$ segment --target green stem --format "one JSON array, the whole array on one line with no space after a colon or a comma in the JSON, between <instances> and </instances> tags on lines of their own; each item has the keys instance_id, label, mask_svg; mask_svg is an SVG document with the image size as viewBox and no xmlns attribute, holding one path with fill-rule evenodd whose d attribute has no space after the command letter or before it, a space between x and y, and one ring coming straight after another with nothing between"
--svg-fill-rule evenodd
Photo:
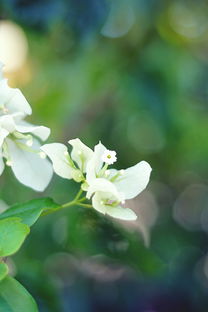
<instances>
[{"instance_id":1,"label":"green stem","mask_svg":"<svg viewBox=\"0 0 208 312\"><path fill-rule=\"evenodd\" d=\"M84 197L83 198L79 200L75 200L75 198L73 201L63 204L60 209L68 207L75 205L85 207L91 208L93 206L90 204L81 203L85 200L87 199Z\"/></svg>"},{"instance_id":2,"label":"green stem","mask_svg":"<svg viewBox=\"0 0 208 312\"><path fill-rule=\"evenodd\" d=\"M78 206L87 207L88 208L92 208L92 205L91 204L77 203Z\"/></svg>"},{"instance_id":3,"label":"green stem","mask_svg":"<svg viewBox=\"0 0 208 312\"><path fill-rule=\"evenodd\" d=\"M84 198L79 199L78 202L82 202L88 199L85 198L87 197L82 197Z\"/></svg>"},{"instance_id":4,"label":"green stem","mask_svg":"<svg viewBox=\"0 0 208 312\"><path fill-rule=\"evenodd\" d=\"M75 205L76 205L77 202L73 200L73 201L66 203L62 205L61 205L60 209L56 209L59 210L63 208L69 207Z\"/></svg>"},{"instance_id":5,"label":"green stem","mask_svg":"<svg viewBox=\"0 0 208 312\"><path fill-rule=\"evenodd\" d=\"M77 201L80 197L83 192L83 191L84 190L80 189L75 197L73 201Z\"/></svg>"},{"instance_id":6,"label":"green stem","mask_svg":"<svg viewBox=\"0 0 208 312\"><path fill-rule=\"evenodd\" d=\"M80 198L80 197L83 192L84 191L80 190L79 191L73 200L62 205L56 209L52 209L42 213L42 217L43 215L47 215L58 211L68 207L75 206L77 205L78 206L90 208L92 208L92 205L84 203L82 202L86 200L86 197Z\"/></svg>"}]
</instances>

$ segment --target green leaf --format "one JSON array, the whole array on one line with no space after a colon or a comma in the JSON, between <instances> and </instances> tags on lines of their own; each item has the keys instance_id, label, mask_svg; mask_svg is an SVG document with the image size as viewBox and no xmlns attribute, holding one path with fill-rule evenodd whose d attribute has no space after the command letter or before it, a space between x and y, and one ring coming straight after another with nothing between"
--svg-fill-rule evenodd
<instances>
[{"instance_id":1,"label":"green leaf","mask_svg":"<svg viewBox=\"0 0 208 312\"><path fill-rule=\"evenodd\" d=\"M38 198L40 199L35 199L21 204L17 204L13 206L12 206L1 214L0 215L0 219L3 219L9 217L17 217L21 218L23 223L27 224L29 226L33 225L42 213L44 214L50 211L51 210L55 210L61 207L57 204L51 199L49 198Z\"/></svg>"},{"instance_id":2,"label":"green leaf","mask_svg":"<svg viewBox=\"0 0 208 312\"><path fill-rule=\"evenodd\" d=\"M38 312L38 309L36 304L33 298L21 284L11 277L7 275L7 277L3 279L0 283L0 312Z\"/></svg>"},{"instance_id":3,"label":"green leaf","mask_svg":"<svg viewBox=\"0 0 208 312\"><path fill-rule=\"evenodd\" d=\"M8 273L8 265L7 267L6 263L2 262L0 262L0 281L5 278Z\"/></svg>"},{"instance_id":4,"label":"green leaf","mask_svg":"<svg viewBox=\"0 0 208 312\"><path fill-rule=\"evenodd\" d=\"M16 252L20 247L29 233L30 231L29 227L25 224L21 223L21 219L19 218L6 218L8 219L1 220L0 223L0 257L8 256Z\"/></svg>"}]
</instances>

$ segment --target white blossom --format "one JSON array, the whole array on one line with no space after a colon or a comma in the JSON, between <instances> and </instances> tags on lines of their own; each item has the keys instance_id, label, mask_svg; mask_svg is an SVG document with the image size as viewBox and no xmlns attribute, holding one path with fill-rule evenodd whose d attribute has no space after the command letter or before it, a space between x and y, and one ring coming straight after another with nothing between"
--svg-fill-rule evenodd
<instances>
[{"instance_id":1,"label":"white blossom","mask_svg":"<svg viewBox=\"0 0 208 312\"><path fill-rule=\"evenodd\" d=\"M123 202L124 198L124 194L118 192L118 191L113 183L107 180L102 178L99 178L94 180L90 186L88 192L87 191L87 196L89 199L93 193L92 200L92 204L94 208L95 209L100 212L122 220L136 220L137 217L133 210L126 208L122 207L121 204Z\"/></svg>"},{"instance_id":2,"label":"white blossom","mask_svg":"<svg viewBox=\"0 0 208 312\"><path fill-rule=\"evenodd\" d=\"M2 68L3 67L0 63L0 116L6 114L21 113L25 116L26 115L30 115L32 114L32 110L29 104L24 96L20 90L16 88L10 88L8 84L8 80L3 77Z\"/></svg>"},{"instance_id":3,"label":"white blossom","mask_svg":"<svg viewBox=\"0 0 208 312\"><path fill-rule=\"evenodd\" d=\"M106 164L110 165L117 161L116 153L115 151L111 151L106 149L103 154L102 157L103 162L108 163Z\"/></svg>"},{"instance_id":4,"label":"white blossom","mask_svg":"<svg viewBox=\"0 0 208 312\"><path fill-rule=\"evenodd\" d=\"M6 164L11 167L14 174L19 181L25 185L30 187L38 191L43 191L46 187L51 179L52 175L52 169L48 160L41 158L39 154L40 150L40 144L37 139L46 140L50 133L50 129L43 126L36 126L24 121L24 117L32 113L31 107L19 89L14 89L9 87L6 79L4 79L0 69L0 174L3 172L5 164L4 163L4 159L6 160Z\"/></svg>"},{"instance_id":5,"label":"white blossom","mask_svg":"<svg viewBox=\"0 0 208 312\"><path fill-rule=\"evenodd\" d=\"M145 189L149 181L151 171L151 167L147 162L143 161L140 162L134 166L124 170L108 169L108 164L103 164L104 159L103 155L109 154L109 151L100 143L95 146L93 158L88 163L87 167L86 182L88 186L87 191L87 198L92 198L93 207L99 211L121 219L135 220L136 216L134 212L129 209L122 206L125 202L127 200L135 197Z\"/></svg>"},{"instance_id":6,"label":"white blossom","mask_svg":"<svg viewBox=\"0 0 208 312\"><path fill-rule=\"evenodd\" d=\"M126 200L130 199L136 196L145 189L149 181L151 170L151 166L143 160L134 166L127 169L118 170L114 169L108 169L109 165L113 163L117 160L115 151L109 151L100 141L95 147L93 151L78 139L69 140L69 144L73 147L70 155L67 148L64 144L56 143L46 144L41 147L41 150L52 160L54 171L63 178L72 179L78 182L82 182L81 187L83 191L86 191L86 198L92 201L92 207L101 213L109 215L112 217L124 220L135 220L137 217L134 211L124 206Z\"/></svg>"}]
</instances>

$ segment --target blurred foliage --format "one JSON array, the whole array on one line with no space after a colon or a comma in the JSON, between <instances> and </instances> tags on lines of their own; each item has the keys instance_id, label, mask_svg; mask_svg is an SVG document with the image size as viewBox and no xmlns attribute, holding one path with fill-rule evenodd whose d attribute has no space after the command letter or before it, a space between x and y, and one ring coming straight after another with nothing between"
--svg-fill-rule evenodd
<instances>
[{"instance_id":1,"label":"blurred foliage","mask_svg":"<svg viewBox=\"0 0 208 312\"><path fill-rule=\"evenodd\" d=\"M68 311L84 312L93 311L190 312L208 312L208 269L207 246L208 216L207 167L208 151L207 135L208 131L208 8L206 0L194 1L144 1L59 0L44 1L2 0L0 4L0 18L10 20L21 26L27 37L29 49L24 65L17 71L7 74L12 84L22 89L33 108L32 122L49 126L52 131L50 142L57 141L66 143L70 139L78 137L91 147L100 140L108 147L117 151L119 168L125 168L143 159L149 162L153 168L152 178L147 190L134 202L140 221L135 224L118 223L99 215L95 212L75 207L53 216L43 217L34 227L22 250L11 261L11 270L39 302L40 311ZM8 169L0 181L0 196L8 205L40 196L52 196L59 204L72 198L76 191L74 184L55 176L44 194L37 194L17 183ZM150 227L145 216L147 209L153 215L157 210L157 217ZM151 237L148 249L144 246L143 237L147 231ZM140 211L145 214L140 220Z\"/></svg>"}]
</instances>

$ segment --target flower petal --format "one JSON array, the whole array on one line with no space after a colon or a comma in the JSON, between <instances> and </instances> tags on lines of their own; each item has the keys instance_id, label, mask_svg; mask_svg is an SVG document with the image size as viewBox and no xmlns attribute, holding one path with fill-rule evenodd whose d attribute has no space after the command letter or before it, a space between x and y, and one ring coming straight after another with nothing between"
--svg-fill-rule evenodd
<instances>
[{"instance_id":1,"label":"flower petal","mask_svg":"<svg viewBox=\"0 0 208 312\"><path fill-rule=\"evenodd\" d=\"M92 204L93 208L101 213L105 214L106 212L106 208L105 204L103 204L102 200L102 196L100 192L96 192L92 198Z\"/></svg>"},{"instance_id":2,"label":"flower petal","mask_svg":"<svg viewBox=\"0 0 208 312\"><path fill-rule=\"evenodd\" d=\"M50 129L48 127L42 126L37 126L24 121L22 121L17 124L16 125L16 130L22 133L32 133L36 136L38 137L43 141L45 141L48 137L50 134Z\"/></svg>"},{"instance_id":3,"label":"flower petal","mask_svg":"<svg viewBox=\"0 0 208 312\"><path fill-rule=\"evenodd\" d=\"M0 127L0 147L1 147L3 143L5 138L6 138L9 133L6 129Z\"/></svg>"},{"instance_id":4,"label":"flower petal","mask_svg":"<svg viewBox=\"0 0 208 312\"><path fill-rule=\"evenodd\" d=\"M98 179L94 179L89 186L86 196L89 200L91 198L92 194L99 191L105 193L109 193L116 197L117 200L122 201L123 199L123 198L122 194L119 194L114 184L106 179L102 178L96 178Z\"/></svg>"},{"instance_id":5,"label":"flower petal","mask_svg":"<svg viewBox=\"0 0 208 312\"><path fill-rule=\"evenodd\" d=\"M12 113L20 111L27 115L30 115L32 112L32 110L29 104L26 99L22 93L19 89L15 89L8 86L7 79L3 79L1 80L0 81L0 101L3 106L7 106L6 107L9 111L9 113Z\"/></svg>"},{"instance_id":6,"label":"flower petal","mask_svg":"<svg viewBox=\"0 0 208 312\"><path fill-rule=\"evenodd\" d=\"M0 175L1 175L3 171L5 166L3 160L2 154L2 150L0 150Z\"/></svg>"},{"instance_id":7,"label":"flower petal","mask_svg":"<svg viewBox=\"0 0 208 312\"><path fill-rule=\"evenodd\" d=\"M10 133L15 131L16 127L13 116L13 114L9 115L6 115L0 116L0 126L6 130Z\"/></svg>"},{"instance_id":8,"label":"flower petal","mask_svg":"<svg viewBox=\"0 0 208 312\"><path fill-rule=\"evenodd\" d=\"M41 159L37 153L29 152L19 147L16 143L11 140L7 138L6 140L11 161L11 167L17 179L23 184L37 191L42 191L46 188L50 181L52 177L53 171L51 165L47 159ZM34 141L33 147L39 150L40 146L38 142Z\"/></svg>"},{"instance_id":9,"label":"flower petal","mask_svg":"<svg viewBox=\"0 0 208 312\"><path fill-rule=\"evenodd\" d=\"M102 157L105 151L107 150L105 146L100 142L95 146L94 151L94 153L92 157L89 162L88 162L86 171L87 173L86 178L89 184L92 180L95 179L97 174L101 169L103 165L103 162Z\"/></svg>"},{"instance_id":10,"label":"flower petal","mask_svg":"<svg viewBox=\"0 0 208 312\"><path fill-rule=\"evenodd\" d=\"M84 144L82 143L80 139L76 138L76 139L69 140L68 142L73 148L71 154L72 159L75 161L81 170L82 172L86 172L86 168L89 161L91 159L93 155L93 151L88 147Z\"/></svg>"},{"instance_id":11,"label":"flower petal","mask_svg":"<svg viewBox=\"0 0 208 312\"><path fill-rule=\"evenodd\" d=\"M106 211L106 214L110 215L111 217L118 218L118 219L132 221L137 219L137 217L134 211L128 208L124 208L120 206L116 206L118 207L108 207Z\"/></svg>"},{"instance_id":12,"label":"flower petal","mask_svg":"<svg viewBox=\"0 0 208 312\"><path fill-rule=\"evenodd\" d=\"M115 179L114 185L117 187L118 191L124 193L125 199L130 199L135 197L145 189L149 181L150 175L152 170L150 166L147 162L143 161L142 161L137 164L125 170L124 171L121 177L119 177L116 181Z\"/></svg>"},{"instance_id":13,"label":"flower petal","mask_svg":"<svg viewBox=\"0 0 208 312\"><path fill-rule=\"evenodd\" d=\"M71 168L67 160L67 156L65 155L67 152L67 148L64 144L58 143L52 143L50 144L46 144L42 146L41 145L41 150L46 153L47 156L51 159L55 173L63 178L70 179L72 178L72 173Z\"/></svg>"}]
</instances>

